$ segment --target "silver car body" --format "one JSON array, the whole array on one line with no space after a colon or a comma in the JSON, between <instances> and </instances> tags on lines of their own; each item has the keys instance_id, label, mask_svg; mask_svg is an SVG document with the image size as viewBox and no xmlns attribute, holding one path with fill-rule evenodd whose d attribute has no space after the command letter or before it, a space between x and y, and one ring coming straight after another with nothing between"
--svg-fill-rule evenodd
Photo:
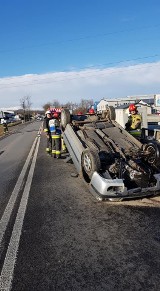
<instances>
[{"instance_id":1,"label":"silver car body","mask_svg":"<svg viewBox=\"0 0 160 291\"><path fill-rule=\"evenodd\" d=\"M154 187L148 187L142 188L138 187L133 189L127 189L124 184L123 179L112 179L110 175L105 173L99 173L95 171L89 183L89 187L91 192L100 200L107 199L111 200L120 201L126 199L156 195L160 194L160 173L154 174L154 178L156 181ZM78 173L82 175L82 154L85 149L79 137L73 128L72 124L67 124L67 125L63 133L63 138L71 158L75 166Z\"/></svg>"}]
</instances>

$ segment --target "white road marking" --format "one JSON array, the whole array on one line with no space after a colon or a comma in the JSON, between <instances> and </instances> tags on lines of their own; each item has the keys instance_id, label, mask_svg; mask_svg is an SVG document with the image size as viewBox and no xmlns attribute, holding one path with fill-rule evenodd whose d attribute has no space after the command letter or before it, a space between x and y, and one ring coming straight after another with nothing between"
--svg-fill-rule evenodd
<instances>
[{"instance_id":1,"label":"white road marking","mask_svg":"<svg viewBox=\"0 0 160 291\"><path fill-rule=\"evenodd\" d=\"M19 247L20 238L22 230L23 222L25 214L28 201L29 194L33 177L36 161L39 146L40 140L39 138L38 140L34 155L25 186L20 204L15 222L12 233L10 241L5 259L2 270L0 278L0 290L7 290L7 291L11 290L14 268L17 256L18 247Z\"/></svg>"},{"instance_id":2,"label":"white road marking","mask_svg":"<svg viewBox=\"0 0 160 291\"><path fill-rule=\"evenodd\" d=\"M26 161L20 174L16 184L10 198L5 210L2 217L0 221L0 244L2 244L2 240L8 224L9 220L15 204L17 197L22 185L24 178L25 175L29 164L32 157L33 152L35 147L35 145L37 141L37 137L36 137L31 149L29 153Z\"/></svg>"},{"instance_id":3,"label":"white road marking","mask_svg":"<svg viewBox=\"0 0 160 291\"><path fill-rule=\"evenodd\" d=\"M1 246L3 238L4 235L9 221L11 215L17 198L19 192L21 188L22 184L24 180L25 175L31 159L32 157L33 152L38 138L36 137L33 144L31 149L26 160L26 161L20 174L16 184L14 188L8 203L2 217L0 221L0 246ZM38 133L40 131L39 129Z\"/></svg>"}]
</instances>

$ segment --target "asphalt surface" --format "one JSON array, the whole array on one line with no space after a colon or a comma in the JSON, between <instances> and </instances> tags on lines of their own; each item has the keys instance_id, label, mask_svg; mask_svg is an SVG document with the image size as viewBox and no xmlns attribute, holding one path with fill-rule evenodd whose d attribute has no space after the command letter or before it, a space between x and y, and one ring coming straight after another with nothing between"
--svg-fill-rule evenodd
<instances>
[{"instance_id":1,"label":"asphalt surface","mask_svg":"<svg viewBox=\"0 0 160 291\"><path fill-rule=\"evenodd\" d=\"M8 201L17 179L21 171L24 164L29 151L34 140L37 135L38 130L42 124L39 122L35 122L33 123L28 123L15 126L9 128L9 134L0 137L0 218L2 215L5 207Z\"/></svg>"},{"instance_id":2,"label":"asphalt surface","mask_svg":"<svg viewBox=\"0 0 160 291\"><path fill-rule=\"evenodd\" d=\"M160 260L158 255L160 250L160 241L159 218L160 211L158 207L128 205L122 204L97 203L90 194L86 186L80 178L71 177L71 173L75 171L74 166L70 164L66 164L63 160L56 160L45 155L44 151L45 147L45 139L42 138L32 187L22 235L13 285L13 290L158 290L160 281L159 266L160 268Z\"/></svg>"},{"instance_id":3,"label":"asphalt surface","mask_svg":"<svg viewBox=\"0 0 160 291\"><path fill-rule=\"evenodd\" d=\"M42 134L31 188L19 246L12 285L12 291L25 290L23 291L72 290L100 291L105 290L109 291L116 290L159 290L160 282L160 260L159 256L160 250L160 213L159 202L150 204L147 200L119 203L97 202L90 193L86 185L80 177L71 177L71 173L76 172L73 164L65 163L65 159L58 160L46 155L45 151L46 141L45 136Z\"/></svg>"}]
</instances>

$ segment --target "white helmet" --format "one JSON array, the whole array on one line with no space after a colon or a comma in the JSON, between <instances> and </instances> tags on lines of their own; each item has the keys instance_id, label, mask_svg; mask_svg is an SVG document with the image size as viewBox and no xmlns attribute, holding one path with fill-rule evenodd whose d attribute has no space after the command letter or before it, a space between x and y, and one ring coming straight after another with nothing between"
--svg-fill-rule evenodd
<instances>
[{"instance_id":1,"label":"white helmet","mask_svg":"<svg viewBox=\"0 0 160 291\"><path fill-rule=\"evenodd\" d=\"M44 113L47 115L47 114L51 114L51 112L52 111L48 110Z\"/></svg>"}]
</instances>

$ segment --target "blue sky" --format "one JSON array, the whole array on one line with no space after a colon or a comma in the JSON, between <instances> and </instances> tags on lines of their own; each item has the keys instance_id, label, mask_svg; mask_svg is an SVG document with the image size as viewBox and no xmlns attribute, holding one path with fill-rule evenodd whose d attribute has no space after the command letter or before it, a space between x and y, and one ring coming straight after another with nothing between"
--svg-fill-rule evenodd
<instances>
[{"instance_id":1,"label":"blue sky","mask_svg":"<svg viewBox=\"0 0 160 291\"><path fill-rule=\"evenodd\" d=\"M108 68L117 68L121 67L121 72L123 67L151 64L148 68L152 67L160 61L160 1L156 0L138 0L132 1L121 0L119 1L111 0L33 0L0 0L0 107L4 106L9 104L7 100L8 96L12 99L11 106L16 106L20 95L30 94L34 101L35 106L39 106L43 105L38 101L38 96L43 93L43 102L57 98L63 98L67 101L71 100L74 101L74 96L78 88L82 94L77 94L78 98L103 98L105 94L112 98L114 96L119 97L134 94L148 94L152 93L153 89L159 90L160 85L157 80L153 87L153 75L151 86L148 88L148 78L146 81L146 90L144 85L138 83L128 86L119 93L115 90L115 86L107 91L107 87L99 85L97 88L94 83L89 84L89 79L97 73L96 69L104 71ZM47 82L45 89L40 86L42 75L44 80L44 86L50 72L53 79L58 72L59 74L66 73L62 77L55 82L59 82L59 89L47 91ZM73 77L78 83L78 73L88 69L91 70L89 77L84 78L84 82L80 82L77 86L72 93L73 81ZM64 86L63 84L66 77L68 78L66 89L66 100L64 97L64 92L60 88ZM26 76L31 79L27 87L24 80ZM37 92L33 87L33 83L36 77ZM74 74L70 80L68 73ZM117 74L115 74L115 83L117 80ZM87 90L85 84L88 79ZM21 87L20 78L23 80ZM96 92L95 97L92 92Z\"/></svg>"}]
</instances>

